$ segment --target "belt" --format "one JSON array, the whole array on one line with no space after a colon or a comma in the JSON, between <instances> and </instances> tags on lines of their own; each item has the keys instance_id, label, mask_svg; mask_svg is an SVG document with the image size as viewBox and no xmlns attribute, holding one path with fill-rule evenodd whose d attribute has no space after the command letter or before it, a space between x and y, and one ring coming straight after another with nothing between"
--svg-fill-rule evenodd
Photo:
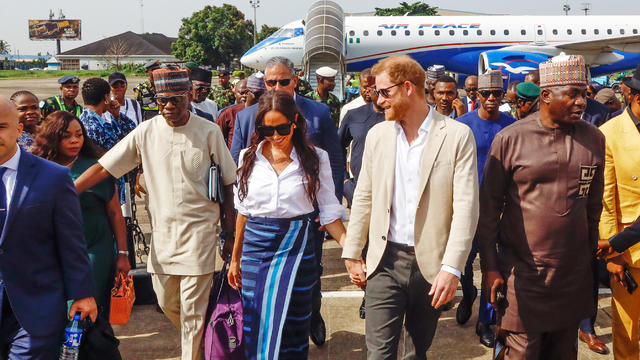
<instances>
[{"instance_id":1,"label":"belt","mask_svg":"<svg viewBox=\"0 0 640 360\"><path fill-rule=\"evenodd\" d=\"M392 241L388 241L387 244L387 245L392 247L398 250L400 250L410 254L415 254L415 247L409 245L397 243Z\"/></svg>"}]
</instances>

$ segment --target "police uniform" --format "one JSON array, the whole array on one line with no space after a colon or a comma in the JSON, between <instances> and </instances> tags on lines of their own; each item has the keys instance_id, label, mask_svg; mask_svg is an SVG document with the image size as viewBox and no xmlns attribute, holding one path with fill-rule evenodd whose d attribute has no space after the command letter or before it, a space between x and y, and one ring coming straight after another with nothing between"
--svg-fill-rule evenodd
<instances>
[{"instance_id":1,"label":"police uniform","mask_svg":"<svg viewBox=\"0 0 640 360\"><path fill-rule=\"evenodd\" d=\"M222 109L228 106L235 104L236 98L230 84L225 85L227 86L217 85L213 86L209 98L217 103L218 109ZM228 70L222 70L219 72L219 76L228 75L230 74Z\"/></svg>"},{"instance_id":2,"label":"police uniform","mask_svg":"<svg viewBox=\"0 0 640 360\"><path fill-rule=\"evenodd\" d=\"M137 85L134 89L135 98L141 106L143 120L147 120L157 115L159 110L159 109L155 100L156 90L149 80L148 80L143 83ZM144 66L145 71L151 71L161 66L158 60L153 60L146 63Z\"/></svg>"},{"instance_id":3,"label":"police uniform","mask_svg":"<svg viewBox=\"0 0 640 360\"><path fill-rule=\"evenodd\" d=\"M298 82L295 88L296 95L297 94L301 96L308 96L306 95L313 91L313 89L308 81L304 80L302 77L298 77Z\"/></svg>"},{"instance_id":4,"label":"police uniform","mask_svg":"<svg viewBox=\"0 0 640 360\"><path fill-rule=\"evenodd\" d=\"M338 127L340 119L340 113L341 103L339 99L333 94L329 91L326 99L322 99L319 94L318 89L317 89L310 92L304 95L314 100L322 103L326 105L330 108L331 117L334 122L335 126ZM316 75L320 77L327 78L336 78L337 70L331 68L326 66L321 67L316 70Z\"/></svg>"},{"instance_id":5,"label":"police uniform","mask_svg":"<svg viewBox=\"0 0 640 360\"><path fill-rule=\"evenodd\" d=\"M67 111L73 114L78 118L82 114L83 108L74 100L71 106L67 107L61 95L55 95L44 100L40 102L39 106L40 106L42 117L44 119L50 114L56 111L60 110ZM79 83L80 79L72 75L65 75L58 80L58 83L62 85L69 83L75 84Z\"/></svg>"}]
</instances>

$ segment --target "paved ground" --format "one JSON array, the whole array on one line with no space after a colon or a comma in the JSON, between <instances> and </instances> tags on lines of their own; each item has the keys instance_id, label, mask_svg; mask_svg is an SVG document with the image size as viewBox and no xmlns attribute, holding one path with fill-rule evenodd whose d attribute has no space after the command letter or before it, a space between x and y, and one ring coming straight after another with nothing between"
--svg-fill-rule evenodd
<instances>
[{"instance_id":1,"label":"paved ground","mask_svg":"<svg viewBox=\"0 0 640 360\"><path fill-rule=\"evenodd\" d=\"M364 340L364 321L358 317L357 311L361 301L361 292L349 283L347 274L340 256L340 250L334 241L326 241L324 247L325 271L322 278L324 297L322 311L327 327L327 342L322 348L310 345L310 359L350 359L357 360L366 358L366 348ZM179 334L162 314L158 313L153 306L135 306L129 324L114 327L121 344L120 348L125 360L179 360L180 351ZM465 326L456 325L454 309L443 314L440 319L436 336L428 355L430 359L491 359L491 351L479 344L473 329L477 316L477 300L474 306L474 315ZM21 80L0 80L0 95L10 96L15 90L26 89L33 91L42 99L60 93L55 79L25 79ZM606 344L611 347L610 295L601 295L596 330ZM602 356L591 352L581 342L579 359L613 359L612 355ZM138 213L143 231L148 234L150 230L146 214L141 207ZM131 78L129 82L129 93L135 85L143 80ZM476 265L476 283L480 277Z\"/></svg>"}]
</instances>

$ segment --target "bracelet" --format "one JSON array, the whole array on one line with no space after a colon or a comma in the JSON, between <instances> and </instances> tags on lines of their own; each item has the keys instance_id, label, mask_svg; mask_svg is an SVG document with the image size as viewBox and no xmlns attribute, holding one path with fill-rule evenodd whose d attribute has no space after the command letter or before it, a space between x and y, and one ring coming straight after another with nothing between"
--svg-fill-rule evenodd
<instances>
[{"instance_id":1,"label":"bracelet","mask_svg":"<svg viewBox=\"0 0 640 360\"><path fill-rule=\"evenodd\" d=\"M120 250L119 249L118 254L126 255L127 256L129 255L129 251L124 250Z\"/></svg>"}]
</instances>

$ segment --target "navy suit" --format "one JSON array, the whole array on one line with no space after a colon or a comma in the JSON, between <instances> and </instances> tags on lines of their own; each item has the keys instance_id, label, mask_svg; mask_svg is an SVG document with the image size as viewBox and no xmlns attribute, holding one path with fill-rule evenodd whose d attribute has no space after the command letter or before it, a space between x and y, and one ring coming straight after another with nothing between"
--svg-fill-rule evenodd
<instances>
[{"instance_id":1,"label":"navy suit","mask_svg":"<svg viewBox=\"0 0 640 360\"><path fill-rule=\"evenodd\" d=\"M626 228L621 232L609 239L610 244L613 249L617 252L623 252L640 241L640 217L631 225Z\"/></svg>"},{"instance_id":2,"label":"navy suit","mask_svg":"<svg viewBox=\"0 0 640 360\"><path fill-rule=\"evenodd\" d=\"M329 107L323 104L302 96L295 96L295 101L301 113L307 121L307 137L314 145L328 152L334 182L336 197L341 200L342 198L343 178L345 163L337 134L337 130L331 117ZM251 137L255 130L255 119L257 112L257 103L237 113L235 122L233 137L230 152L237 165L240 152L243 149L249 147Z\"/></svg>"},{"instance_id":3,"label":"navy suit","mask_svg":"<svg viewBox=\"0 0 640 360\"><path fill-rule=\"evenodd\" d=\"M475 107L472 109L470 109L471 105L472 104L468 102L468 97L466 96L461 98L461 100L465 105L466 110L467 108L467 113L468 113L479 108L480 102L478 98L476 98L476 100Z\"/></svg>"},{"instance_id":4,"label":"navy suit","mask_svg":"<svg viewBox=\"0 0 640 360\"><path fill-rule=\"evenodd\" d=\"M205 112L199 109L192 106L191 107L191 112L198 116L199 116L208 120L212 122L214 122L214 118L212 114Z\"/></svg>"},{"instance_id":5,"label":"navy suit","mask_svg":"<svg viewBox=\"0 0 640 360\"><path fill-rule=\"evenodd\" d=\"M81 210L77 194L68 169L21 150L15 186L7 216L0 239L0 302L5 311L10 303L8 319L4 310L0 316L2 327L0 334L0 343L7 341L7 323L17 321L16 325L31 336L50 339L58 347L60 337L67 321L67 300L74 300L94 296L90 264L83 233ZM48 360L49 355L35 357Z\"/></svg>"},{"instance_id":6,"label":"navy suit","mask_svg":"<svg viewBox=\"0 0 640 360\"><path fill-rule=\"evenodd\" d=\"M597 101L590 98L586 98L587 104L585 111L583 115L583 120L588 122L598 127L608 121L610 116L610 112L608 107L602 104Z\"/></svg>"}]
</instances>

